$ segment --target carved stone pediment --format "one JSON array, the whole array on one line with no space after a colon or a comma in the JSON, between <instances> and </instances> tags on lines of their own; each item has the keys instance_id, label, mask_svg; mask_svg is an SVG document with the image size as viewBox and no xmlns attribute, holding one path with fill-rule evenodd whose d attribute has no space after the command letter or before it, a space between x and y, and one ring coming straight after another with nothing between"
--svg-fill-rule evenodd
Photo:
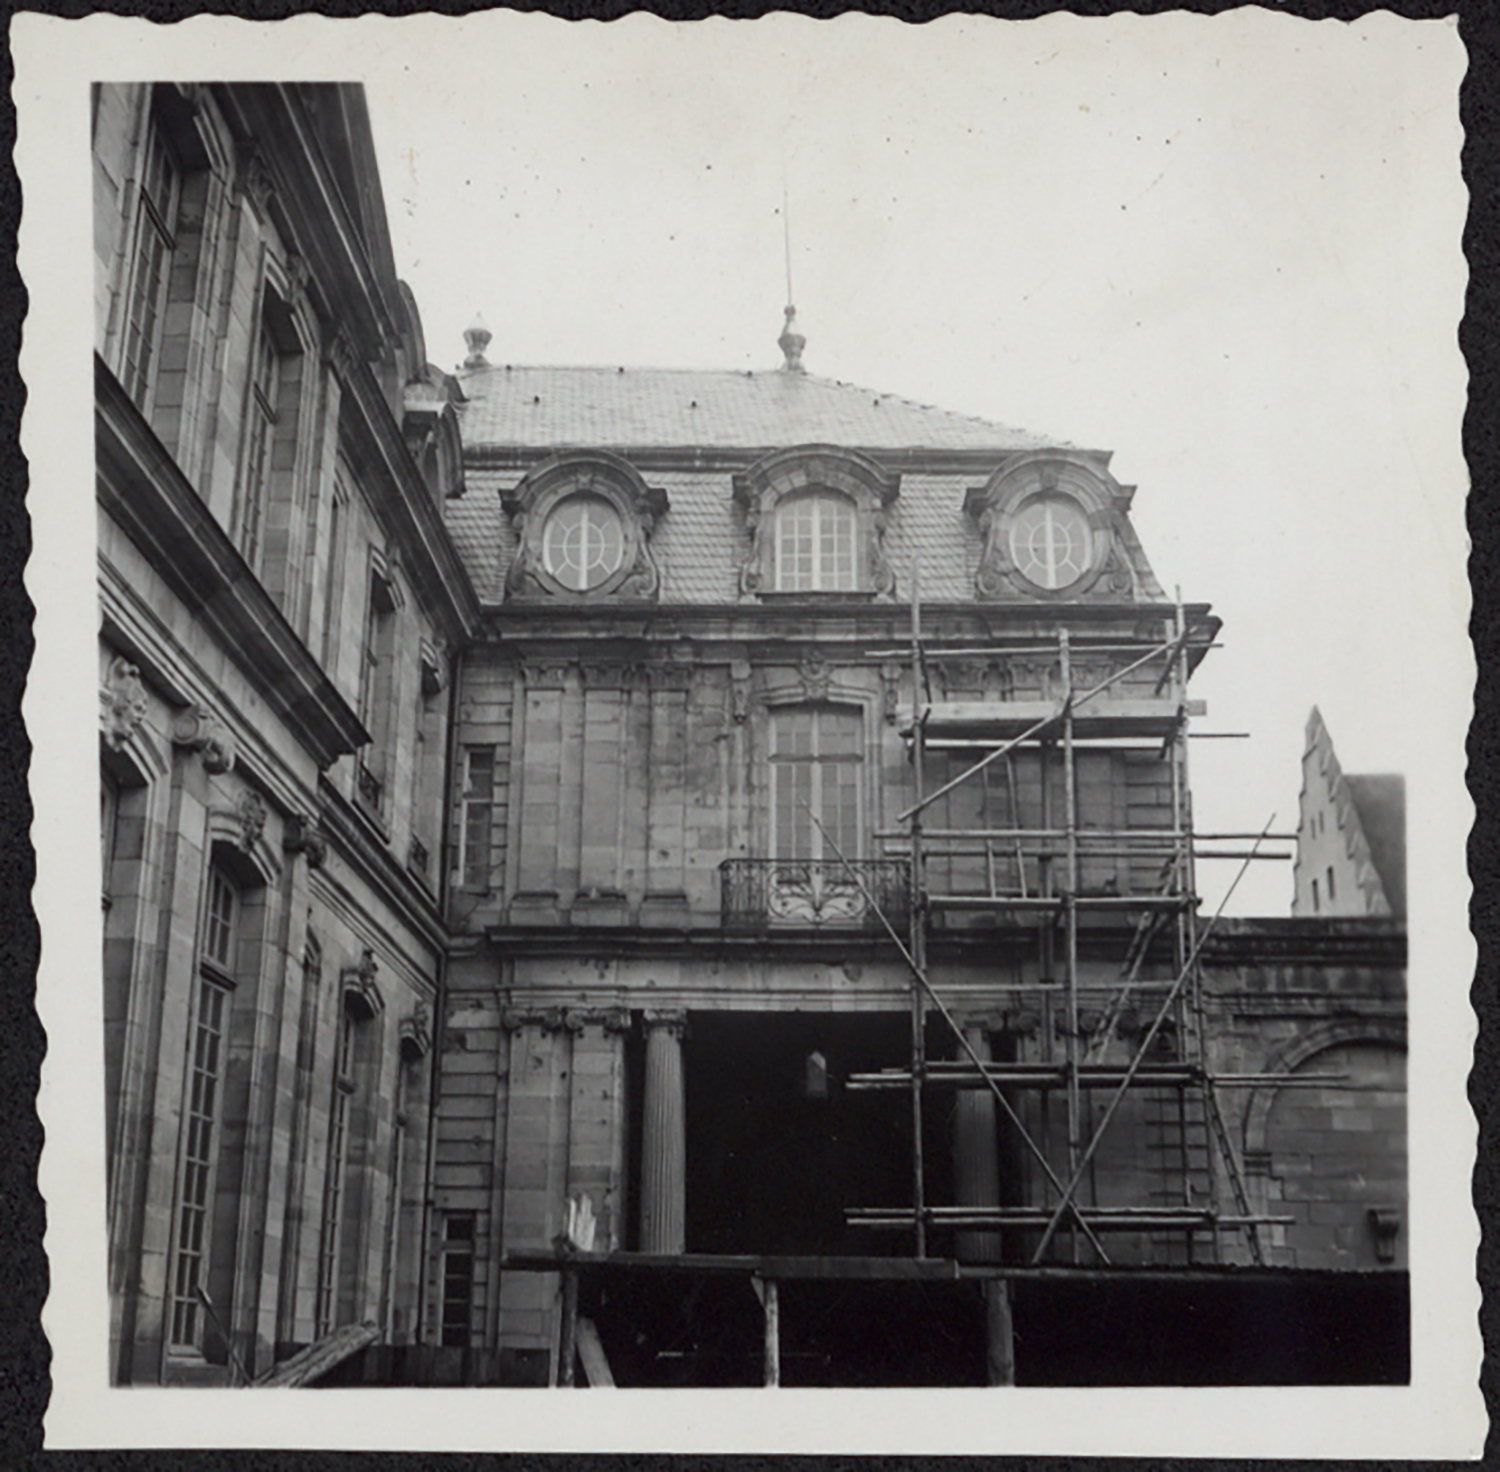
<instances>
[{"instance_id":1,"label":"carved stone pediment","mask_svg":"<svg viewBox=\"0 0 1500 1472\"><path fill-rule=\"evenodd\" d=\"M502 506L513 523L518 547L506 578L506 598L557 601L591 601L598 598L655 602L660 590L660 572L650 550L650 537L669 506L665 490L648 486L637 470L620 456L600 451L569 451L549 458L502 496ZM566 531L569 517L577 518L580 507L594 523Z\"/></svg>"}]
</instances>

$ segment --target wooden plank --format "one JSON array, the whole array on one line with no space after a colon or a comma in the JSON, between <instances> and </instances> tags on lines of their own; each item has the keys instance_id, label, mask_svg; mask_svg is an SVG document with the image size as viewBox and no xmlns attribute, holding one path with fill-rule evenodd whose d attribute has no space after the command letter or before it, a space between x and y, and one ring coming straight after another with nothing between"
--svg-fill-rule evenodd
<instances>
[{"instance_id":1,"label":"wooden plank","mask_svg":"<svg viewBox=\"0 0 1500 1472\"><path fill-rule=\"evenodd\" d=\"M591 1319L580 1317L577 1324L577 1342L578 1354L584 1370L586 1381L591 1388L616 1388L597 1327Z\"/></svg>"}]
</instances>

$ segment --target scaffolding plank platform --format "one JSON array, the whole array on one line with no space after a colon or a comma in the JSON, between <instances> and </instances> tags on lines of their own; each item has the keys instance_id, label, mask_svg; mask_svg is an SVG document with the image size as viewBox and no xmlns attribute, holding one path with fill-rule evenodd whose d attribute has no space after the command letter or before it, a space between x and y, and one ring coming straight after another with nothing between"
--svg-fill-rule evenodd
<instances>
[{"instance_id":1,"label":"scaffolding plank platform","mask_svg":"<svg viewBox=\"0 0 1500 1472\"><path fill-rule=\"evenodd\" d=\"M597 1271L729 1275L742 1274L754 1277L782 1279L830 1279L953 1280L957 1275L957 1263L947 1259L876 1256L771 1256L708 1254L649 1254L629 1252L572 1255L564 1261L549 1253L508 1252L501 1262L504 1270L557 1271L564 1265L584 1272Z\"/></svg>"},{"instance_id":2,"label":"scaffolding plank platform","mask_svg":"<svg viewBox=\"0 0 1500 1472\"><path fill-rule=\"evenodd\" d=\"M925 707L922 716L924 735L933 737L958 736L994 738L997 743L1017 737L1042 721L1061 722L1064 707L1061 701L992 701L937 702ZM1182 705L1177 700L1163 697L1114 697L1104 694L1075 706L1072 712L1073 733L1077 738L1118 737L1164 737L1174 734L1184 716L1204 714L1201 700ZM1056 737L1056 727L1047 727L1039 735ZM913 723L908 720L902 734L910 735Z\"/></svg>"},{"instance_id":3,"label":"scaffolding plank platform","mask_svg":"<svg viewBox=\"0 0 1500 1472\"><path fill-rule=\"evenodd\" d=\"M1069 900L1065 897L1019 896L976 894L928 894L927 903L932 908L979 910L1009 910L1047 912L1061 910ZM1198 902L1197 896L1182 894L1141 894L1137 895L1075 895L1070 901L1078 910L1147 910L1168 911L1191 906Z\"/></svg>"}]
</instances>

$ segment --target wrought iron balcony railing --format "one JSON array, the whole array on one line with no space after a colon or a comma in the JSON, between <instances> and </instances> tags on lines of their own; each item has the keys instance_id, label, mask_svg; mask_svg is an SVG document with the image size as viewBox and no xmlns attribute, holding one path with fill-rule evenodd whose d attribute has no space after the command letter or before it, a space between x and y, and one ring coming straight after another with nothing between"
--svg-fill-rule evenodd
<instances>
[{"instance_id":1,"label":"wrought iron balcony railing","mask_svg":"<svg viewBox=\"0 0 1500 1472\"><path fill-rule=\"evenodd\" d=\"M910 900L910 868L907 860L837 860L729 859L721 864L721 917L725 929L756 930L770 926L851 928L883 932L877 908L898 931L906 924Z\"/></svg>"}]
</instances>

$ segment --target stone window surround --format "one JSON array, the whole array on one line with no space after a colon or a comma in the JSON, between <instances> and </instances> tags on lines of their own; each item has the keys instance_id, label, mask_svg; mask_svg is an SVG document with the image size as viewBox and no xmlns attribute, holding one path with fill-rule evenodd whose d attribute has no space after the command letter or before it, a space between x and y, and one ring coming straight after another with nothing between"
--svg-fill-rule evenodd
<instances>
[{"instance_id":1,"label":"stone window surround","mask_svg":"<svg viewBox=\"0 0 1500 1472\"><path fill-rule=\"evenodd\" d=\"M223 1142L223 1120L231 1062L231 1015L237 1006L255 1007L260 978L245 964L244 953L249 948L263 967L267 948L267 899L279 875L280 866L258 827L247 827L242 809L246 800L243 796L240 809L213 808L208 815L205 856L196 911L197 937L194 956L192 1006L187 1022L190 1047L204 981L224 991L216 1107L221 1115L214 1128L211 1149L215 1153L207 1184L205 1238L196 1283L207 1292L223 1270L215 1268L211 1250L219 1212L233 1208L220 1201L218 1174ZM188 1139L184 1129L177 1140L173 1194L168 1287L163 1299L163 1350L170 1360L203 1362L202 1350L174 1342L172 1329L183 1187ZM208 894L213 870L223 872L237 891L236 933L231 963L226 969L207 955ZM221 1328L230 1329L228 1304L214 1293ZM195 1334L200 1345L205 1332L219 1333L201 1312ZM192 1077L189 1069L183 1075L184 1119Z\"/></svg>"},{"instance_id":2,"label":"stone window surround","mask_svg":"<svg viewBox=\"0 0 1500 1472\"><path fill-rule=\"evenodd\" d=\"M976 597L986 601L1015 598L1058 601L1075 599L1094 588L1109 569L1111 591L1129 594L1132 584L1128 571L1118 564L1120 541L1116 531L1131 500L1131 490L1119 486L1087 457L1052 450L1028 453L1005 462L982 487L970 487L963 507L979 528L984 542L975 585ZM1079 578L1057 589L1047 589L1025 577L1015 565L1010 549L1011 530L1019 513L1034 501L1053 497L1078 503L1087 518L1093 541L1089 566Z\"/></svg>"},{"instance_id":3,"label":"stone window surround","mask_svg":"<svg viewBox=\"0 0 1500 1472\"><path fill-rule=\"evenodd\" d=\"M901 477L860 452L829 444L808 444L775 451L733 477L733 499L743 510L752 546L739 572L740 596L761 601L811 601L864 600L895 595L895 575L885 556L884 539L889 509L899 492ZM844 498L855 510L855 586L851 592L781 592L776 589L776 555L777 511L784 501L819 494Z\"/></svg>"},{"instance_id":4,"label":"stone window surround","mask_svg":"<svg viewBox=\"0 0 1500 1472\"><path fill-rule=\"evenodd\" d=\"M648 486L638 471L623 458L606 451L568 451L551 457L528 472L513 489L502 494L502 506L512 521L518 546L506 578L506 600L591 602L603 599L655 601L660 592L660 574L648 546L653 530L668 508L666 491ZM546 570L542 545L545 526L552 511L565 500L584 493L608 501L620 518L626 544L618 568L597 586L582 592L567 588Z\"/></svg>"},{"instance_id":5,"label":"stone window surround","mask_svg":"<svg viewBox=\"0 0 1500 1472\"><path fill-rule=\"evenodd\" d=\"M164 141L177 169L176 203L172 250L168 257L151 352L153 362L137 404L146 418L151 418L168 306L177 299L171 285L172 260L189 233L210 237L222 224L206 207L207 179L228 180L234 172L231 144L213 110L205 106L202 89L184 84L157 84L143 89L126 205L121 215L119 244L112 282L110 321L106 330L108 361L124 382L126 343L136 272L140 264L136 252L145 207L139 177L152 132ZM193 212L201 216L194 227L186 219Z\"/></svg>"},{"instance_id":6,"label":"stone window surround","mask_svg":"<svg viewBox=\"0 0 1500 1472\"><path fill-rule=\"evenodd\" d=\"M752 702L749 722L753 760L761 775L757 782L750 815L750 855L773 859L788 857L772 851L772 786L769 769L774 714L799 708L828 707L859 712L863 727L862 758L860 766L860 809L861 853L845 855L851 859L868 857L869 837L879 825L882 769L883 693L850 683L831 670L818 671L811 680L803 671L788 679L780 671L766 670L764 686Z\"/></svg>"}]
</instances>

